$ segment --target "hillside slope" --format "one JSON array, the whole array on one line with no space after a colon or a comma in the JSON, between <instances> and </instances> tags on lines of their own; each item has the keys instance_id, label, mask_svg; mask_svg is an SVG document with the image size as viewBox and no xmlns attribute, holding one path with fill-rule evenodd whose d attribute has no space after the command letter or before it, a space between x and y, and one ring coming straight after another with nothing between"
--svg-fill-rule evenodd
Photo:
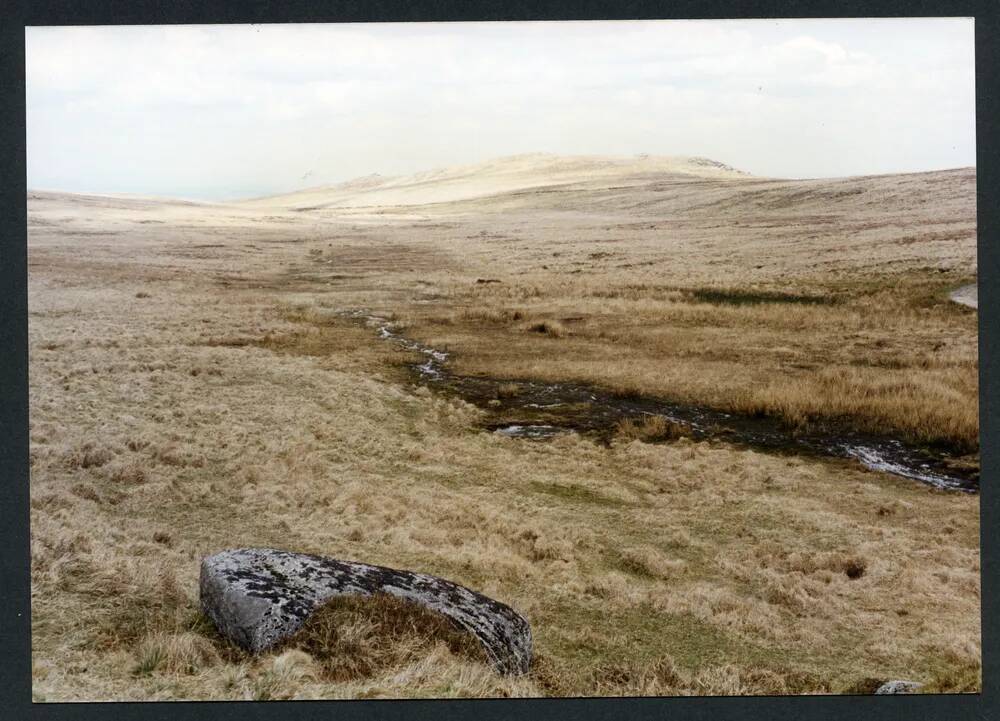
<instances>
[{"instance_id":1,"label":"hillside slope","mask_svg":"<svg viewBox=\"0 0 1000 721\"><path fill-rule=\"evenodd\" d=\"M479 164L448 167L400 177L367 176L336 185L316 188L241 202L244 206L303 210L308 209L414 205L454 201L545 187L579 185L586 187L607 187L611 185L656 180L733 179L750 177L745 173L706 158L645 156L623 157L601 156L565 156L537 153L499 158Z\"/></svg>"}]
</instances>

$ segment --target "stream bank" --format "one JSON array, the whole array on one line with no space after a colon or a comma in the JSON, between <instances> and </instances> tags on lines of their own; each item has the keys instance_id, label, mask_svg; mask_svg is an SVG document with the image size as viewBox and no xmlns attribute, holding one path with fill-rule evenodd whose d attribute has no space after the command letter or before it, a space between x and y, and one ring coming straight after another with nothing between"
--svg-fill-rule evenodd
<instances>
[{"instance_id":1,"label":"stream bank","mask_svg":"<svg viewBox=\"0 0 1000 721\"><path fill-rule=\"evenodd\" d=\"M658 416L684 430L683 434L695 440L716 440L767 451L855 460L868 469L912 479L943 490L979 492L979 471L950 464L951 457L945 452L905 442L901 439L859 432L848 427L829 425L805 430L793 429L778 419L766 416L745 416L699 406L646 397L625 396L582 384L514 380L452 374L446 367L448 353L409 339L393 328L391 320L361 310L349 310L340 314L373 328L379 337L425 357L411 367L418 380L438 392L450 393L491 412L495 417L483 429L506 436L540 441L572 431L609 441L620 422ZM517 385L517 393L499 394L501 386Z\"/></svg>"}]
</instances>

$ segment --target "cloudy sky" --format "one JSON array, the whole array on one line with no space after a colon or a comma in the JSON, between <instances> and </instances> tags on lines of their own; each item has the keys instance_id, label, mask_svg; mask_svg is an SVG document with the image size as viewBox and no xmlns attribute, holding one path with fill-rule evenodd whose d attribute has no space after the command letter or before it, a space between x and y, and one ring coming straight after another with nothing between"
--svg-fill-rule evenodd
<instances>
[{"instance_id":1,"label":"cloudy sky","mask_svg":"<svg viewBox=\"0 0 1000 721\"><path fill-rule=\"evenodd\" d=\"M759 174L784 177L821 177L948 168L975 164L974 31L971 19L882 19L874 20L688 21L79 27L26 29L27 180L30 188L135 193L218 199L259 195L340 181L375 172L391 175L519 153L701 155Z\"/></svg>"}]
</instances>

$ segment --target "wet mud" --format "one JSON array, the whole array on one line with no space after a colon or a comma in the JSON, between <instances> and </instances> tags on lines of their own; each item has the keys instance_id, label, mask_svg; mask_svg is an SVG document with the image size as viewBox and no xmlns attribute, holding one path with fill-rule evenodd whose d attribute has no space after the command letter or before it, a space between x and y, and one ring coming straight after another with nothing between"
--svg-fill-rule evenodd
<instances>
[{"instance_id":1,"label":"wet mud","mask_svg":"<svg viewBox=\"0 0 1000 721\"><path fill-rule=\"evenodd\" d=\"M977 493L979 486L979 469L960 463L950 451L916 445L897 438L864 433L831 423L799 429L770 416L749 416L657 398L626 396L583 384L545 382L456 375L447 368L448 354L403 336L388 319L359 310L344 311L345 316L372 327L378 337L424 357L410 368L418 381L436 391L456 395L490 412L490 419L482 428L499 435L530 440L543 440L574 431L609 443L619 423L625 420L641 421L647 416L660 416L682 428L683 434L695 440L720 441L764 451L855 460L868 469L907 478L946 490ZM516 384L516 393L508 390Z\"/></svg>"}]
</instances>

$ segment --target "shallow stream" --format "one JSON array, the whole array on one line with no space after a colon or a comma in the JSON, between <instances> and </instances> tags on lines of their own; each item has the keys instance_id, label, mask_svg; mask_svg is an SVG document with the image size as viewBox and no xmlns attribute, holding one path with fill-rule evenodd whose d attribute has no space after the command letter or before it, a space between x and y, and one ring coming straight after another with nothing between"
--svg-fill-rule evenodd
<instances>
[{"instance_id":1,"label":"shallow stream","mask_svg":"<svg viewBox=\"0 0 1000 721\"><path fill-rule=\"evenodd\" d=\"M378 336L426 358L412 367L422 382L437 390L453 393L476 405L494 412L497 420L484 428L501 435L538 440L574 431L609 439L619 421L627 419L641 420L645 416L661 416L683 427L685 434L696 440L717 440L769 451L853 459L867 468L916 480L947 491L978 492L979 472L949 463L949 455L893 438L866 434L845 427L797 430L772 417L730 414L719 410L646 397L624 396L581 384L522 381L452 374L446 367L448 354L402 336L389 320L357 309L342 314L374 328ZM500 399L498 391L501 385L515 383L518 391Z\"/></svg>"}]
</instances>

